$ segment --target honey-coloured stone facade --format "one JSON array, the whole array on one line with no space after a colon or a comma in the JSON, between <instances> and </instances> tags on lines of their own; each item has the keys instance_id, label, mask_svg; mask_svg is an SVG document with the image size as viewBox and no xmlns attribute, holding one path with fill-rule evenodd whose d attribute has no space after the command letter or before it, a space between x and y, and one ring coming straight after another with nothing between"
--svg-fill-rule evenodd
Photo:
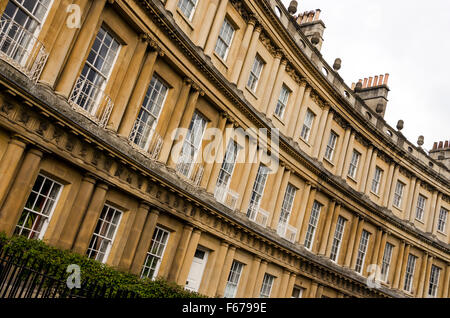
<instances>
[{"instance_id":1,"label":"honey-coloured stone facade","mask_svg":"<svg viewBox=\"0 0 450 318\"><path fill-rule=\"evenodd\" d=\"M38 26L32 29L19 22L11 12L25 12L22 1L8 0L0 4L1 28L0 43L0 231L41 239L53 246L85 254L118 269L141 276L162 277L210 297L309 297L449 297L450 279L450 172L448 167L413 144L384 121L382 113L346 85L338 73L320 55L324 24L316 13L293 17L278 0L49 0L34 4L41 7L26 13ZM203 118L205 131L218 130L223 149L209 154L211 161L200 155L185 175L174 154L181 141L173 139L174 129L193 127L192 118ZM222 160L230 142L235 142L244 160L236 161L225 184L218 182L225 174ZM279 148L252 132L261 129L279 135ZM261 193L254 180L261 180L261 165L278 167L265 178ZM212 139L205 133L195 146L196 154L205 152ZM249 131L243 138L228 139L227 130ZM46 192L43 177L57 185L55 192ZM31 199L39 194L48 199L38 204ZM320 41L313 45L316 28L321 29ZM29 35L25 40L18 37L17 29ZM287 99L281 100L281 91L288 92ZM376 270L382 271L372 286ZM143 107L151 114L144 118ZM28 214L42 217L25 219Z\"/></svg>"}]
</instances>

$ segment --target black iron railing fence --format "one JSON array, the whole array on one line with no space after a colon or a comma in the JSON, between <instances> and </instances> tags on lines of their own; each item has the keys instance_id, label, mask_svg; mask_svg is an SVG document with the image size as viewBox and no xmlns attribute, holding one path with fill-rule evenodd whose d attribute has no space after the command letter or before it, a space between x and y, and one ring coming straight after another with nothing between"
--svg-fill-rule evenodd
<instances>
[{"instance_id":1,"label":"black iron railing fence","mask_svg":"<svg viewBox=\"0 0 450 318\"><path fill-rule=\"evenodd\" d=\"M67 273L66 268L50 264L50 262L30 256L24 256L22 252L15 252L7 247L0 245L0 298L139 298L138 294L132 291L124 290L103 284L99 284L94 281L81 280L81 288L69 288L67 282L70 273Z\"/></svg>"}]
</instances>

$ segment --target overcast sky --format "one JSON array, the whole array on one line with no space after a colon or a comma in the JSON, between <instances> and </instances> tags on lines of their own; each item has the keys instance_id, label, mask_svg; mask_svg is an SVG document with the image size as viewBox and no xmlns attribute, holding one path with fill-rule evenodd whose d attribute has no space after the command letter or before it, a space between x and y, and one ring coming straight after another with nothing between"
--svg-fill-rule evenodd
<instances>
[{"instance_id":1,"label":"overcast sky","mask_svg":"<svg viewBox=\"0 0 450 318\"><path fill-rule=\"evenodd\" d=\"M339 73L349 86L361 78L390 73L389 85L390 91L385 119L394 129L399 119L403 119L406 123L402 132L415 146L419 135L425 135L425 149L430 150L434 141L442 141L450 139L450 63L450 0L430 0L426 1L410 0L382 0L372 1L350 0L299 0L298 13L316 9L322 9L321 18L326 26L322 52L329 65L333 65L334 59L339 56L342 60L342 67ZM283 0L287 8L291 1Z\"/></svg>"}]
</instances>

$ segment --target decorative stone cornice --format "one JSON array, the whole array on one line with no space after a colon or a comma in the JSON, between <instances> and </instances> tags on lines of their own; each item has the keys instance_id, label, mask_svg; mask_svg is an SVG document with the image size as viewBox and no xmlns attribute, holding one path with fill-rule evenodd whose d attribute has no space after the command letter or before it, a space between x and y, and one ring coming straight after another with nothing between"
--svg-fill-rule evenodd
<instances>
[{"instance_id":1,"label":"decorative stone cornice","mask_svg":"<svg viewBox=\"0 0 450 318\"><path fill-rule=\"evenodd\" d=\"M263 29L260 34L260 41L273 57L280 57L280 58L284 56L283 52L276 46L267 34L264 29Z\"/></svg>"},{"instance_id":2,"label":"decorative stone cornice","mask_svg":"<svg viewBox=\"0 0 450 318\"><path fill-rule=\"evenodd\" d=\"M338 112L334 112L333 116L333 120L341 127L344 129L346 129L351 126L349 124Z\"/></svg>"}]
</instances>

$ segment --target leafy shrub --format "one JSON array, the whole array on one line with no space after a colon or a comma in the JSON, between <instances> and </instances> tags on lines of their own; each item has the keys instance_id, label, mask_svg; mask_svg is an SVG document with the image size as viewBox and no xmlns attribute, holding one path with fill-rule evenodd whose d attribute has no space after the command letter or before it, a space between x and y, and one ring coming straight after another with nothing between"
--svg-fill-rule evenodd
<instances>
[{"instance_id":1,"label":"leafy shrub","mask_svg":"<svg viewBox=\"0 0 450 318\"><path fill-rule=\"evenodd\" d=\"M130 291L135 293L142 298L200 298L204 296L184 290L184 288L173 283L160 278L153 281L147 278L143 279L129 273L125 273L94 260L67 250L61 250L51 246L39 240L30 240L19 236L7 237L4 233L0 233L0 256L3 250L8 256L19 255L21 260L27 260L27 267L36 269L40 266L55 268L61 272L65 271L68 265L73 264L80 265L82 285L96 283L100 285L106 285L108 289Z\"/></svg>"}]
</instances>

